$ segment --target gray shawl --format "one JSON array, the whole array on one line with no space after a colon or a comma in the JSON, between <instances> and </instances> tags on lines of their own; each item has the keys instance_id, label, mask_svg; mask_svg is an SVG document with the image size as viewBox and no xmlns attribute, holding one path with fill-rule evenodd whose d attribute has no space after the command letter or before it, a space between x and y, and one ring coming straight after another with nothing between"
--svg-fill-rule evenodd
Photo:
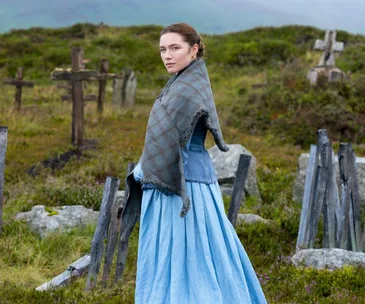
<instances>
[{"instance_id":1,"label":"gray shawl","mask_svg":"<svg viewBox=\"0 0 365 304\"><path fill-rule=\"evenodd\" d=\"M173 76L155 102L151 111L148 122L143 153L140 160L144 177L140 184L148 183L153 185L162 192L179 195L182 199L183 205L180 213L181 217L185 216L190 208L190 200L186 192L184 172L181 151L185 146L192 134L196 124L200 118L203 118L207 129L211 132L218 147L223 151L229 151L223 139L218 119L208 74L204 60L197 59L179 74ZM140 207L142 191L135 183L132 174L127 179L130 192L127 198L122 220L124 228L128 236L135 223L139 218ZM130 206L130 204L139 204L139 206ZM134 215L129 213L133 210Z\"/></svg>"}]
</instances>

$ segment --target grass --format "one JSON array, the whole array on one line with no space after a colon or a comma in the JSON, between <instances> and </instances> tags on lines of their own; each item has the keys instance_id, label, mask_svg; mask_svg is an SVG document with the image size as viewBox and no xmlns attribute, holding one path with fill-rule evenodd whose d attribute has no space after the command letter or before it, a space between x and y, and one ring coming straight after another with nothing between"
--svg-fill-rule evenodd
<instances>
[{"instance_id":1,"label":"grass","mask_svg":"<svg viewBox=\"0 0 365 304\"><path fill-rule=\"evenodd\" d=\"M29 230L26 225L13 220L17 212L28 211L33 205L42 204L51 210L53 206L80 204L98 210L106 177L114 176L124 180L127 163L138 160L142 151L147 120L152 103L166 80L166 76L153 49L160 27L153 26L116 28L103 26L77 25L57 30L36 29L14 32L0 36L0 41L5 45L0 52L0 76L9 76L18 64L27 63L25 78L37 80L34 89L24 89L21 112L13 110L14 87L2 86L0 124L8 126L9 132L5 174L4 205L4 231L0 238L0 303L134 303L138 226L132 234L124 280L115 285L104 288L99 284L91 293L84 293L85 278L77 279L65 288L40 293L33 289L67 269L70 263L89 252L94 227L78 228L63 234L54 233L43 239ZM292 201L292 187L300 153L308 152L307 144L315 139L312 128L301 130L302 117L311 118L305 110L318 104L329 104L335 108L339 101L362 125L363 80L356 78L363 68L355 64L362 50L342 54L348 59L347 66L355 69L353 82L333 87L309 88L303 78L307 68L318 60L318 56L309 50L316 37L323 37L323 32L317 29L304 27L285 27L277 29L263 28L246 32L215 36L204 35L208 47L207 60L214 95L226 143L241 144L253 153L257 160L258 183L263 202L248 197L240 212L254 213L272 221L270 225L238 226L237 232L255 268L269 303L364 303L365 269L348 267L335 271L295 268L289 261L294 252L299 223L300 206ZM97 67L100 56L107 55L111 60L111 72L128 65L135 70L139 81L135 107L128 109L114 109L111 104L111 84L107 86L106 101L103 116L97 115L96 103L85 104L85 138L97 140L96 149L85 151L81 158L73 157L62 169L53 171L39 165L41 161L68 151L71 147L71 104L60 100L61 93L47 77L56 64L67 66L69 46L78 44L84 47L86 56ZM283 50L282 57L289 49L290 57L258 62L250 65L233 64L228 57L219 57L230 47L236 52L234 41L242 43L240 48L257 56L271 56L248 43L254 38L265 39L266 46ZM361 141L364 130L348 125L358 157L365 154ZM342 135L334 121L325 121L337 147L340 139L347 136L345 131ZM250 85L266 81L278 84L259 91L252 90ZM363 36L355 37L341 31L336 38L356 41L365 40ZM35 177L28 175L26 170L37 164L39 174ZM27 56L16 51L18 46L29 47ZM97 84L89 84L87 94L97 92ZM209 133L206 142L207 149L215 144ZM39 41L32 48L26 44L28 40ZM31 64L33 59L40 64L36 67ZM228 209L229 197L223 197ZM294 53L296 60L289 59Z\"/></svg>"}]
</instances>

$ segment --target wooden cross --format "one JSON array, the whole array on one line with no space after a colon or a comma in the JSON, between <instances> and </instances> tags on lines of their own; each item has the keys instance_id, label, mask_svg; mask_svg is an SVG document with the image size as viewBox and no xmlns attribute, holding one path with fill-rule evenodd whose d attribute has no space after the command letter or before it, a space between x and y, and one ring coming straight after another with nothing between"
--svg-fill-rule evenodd
<instances>
[{"instance_id":1,"label":"wooden cross","mask_svg":"<svg viewBox=\"0 0 365 304\"><path fill-rule=\"evenodd\" d=\"M345 43L336 41L336 31L332 31L328 30L326 32L324 41L322 40L317 39L315 43L314 49L316 50L320 50L324 51L319 61L318 66L335 66L335 60L334 53L337 52L342 52L344 48L344 44Z\"/></svg>"},{"instance_id":2,"label":"wooden cross","mask_svg":"<svg viewBox=\"0 0 365 304\"><path fill-rule=\"evenodd\" d=\"M16 87L15 96L15 107L19 112L21 105L22 87L28 87L33 88L34 86L34 82L28 81L24 81L23 78L23 67L19 67L15 77L15 79L11 78L6 78L3 80L3 84L13 85Z\"/></svg>"},{"instance_id":3,"label":"wooden cross","mask_svg":"<svg viewBox=\"0 0 365 304\"><path fill-rule=\"evenodd\" d=\"M98 96L96 95L84 95L83 98L84 101L97 101L98 103L98 112L102 114L104 97L105 96L106 78L104 77L100 77L99 84L99 92ZM56 86L59 88L66 89L68 93L69 94L63 95L61 96L61 100L64 101L72 101L72 85L70 81L68 84L60 84ZM100 73L108 73L109 61L106 59L102 59L101 62ZM85 69L85 64L91 61L88 59L83 59L82 62L82 69ZM84 84L86 85L86 81ZM86 88L86 86L83 87Z\"/></svg>"},{"instance_id":4,"label":"wooden cross","mask_svg":"<svg viewBox=\"0 0 365 304\"><path fill-rule=\"evenodd\" d=\"M72 69L62 69L56 68L51 74L51 80L59 80L70 81L72 85L72 141L73 145L80 149L82 148L84 127L84 98L83 94L82 81L99 80L105 81L109 74L92 70L83 69L83 49L75 46L72 50ZM105 91L101 93L99 91L99 96L102 104L102 99L100 96L104 97ZM101 61L104 68L105 66L105 61ZM105 85L102 87L105 89Z\"/></svg>"}]
</instances>

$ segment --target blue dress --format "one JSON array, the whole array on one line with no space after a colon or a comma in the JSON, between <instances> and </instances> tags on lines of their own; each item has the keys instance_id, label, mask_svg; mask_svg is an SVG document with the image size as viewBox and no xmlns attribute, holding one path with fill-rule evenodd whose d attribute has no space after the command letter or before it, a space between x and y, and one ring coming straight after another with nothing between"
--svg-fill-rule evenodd
<instances>
[{"instance_id":1,"label":"blue dress","mask_svg":"<svg viewBox=\"0 0 365 304\"><path fill-rule=\"evenodd\" d=\"M249 259L233 227L226 216L222 196L209 155L204 147L204 143L207 131L203 123L199 121L185 150L182 151L186 182L187 192L191 200L191 208L185 217L181 218L179 214L182 206L182 199L176 195L167 195L149 185L143 185L143 192L139 236L135 300L135 304L262 304L267 303L256 275ZM144 176L139 163L133 171L134 179L138 181Z\"/></svg>"}]
</instances>

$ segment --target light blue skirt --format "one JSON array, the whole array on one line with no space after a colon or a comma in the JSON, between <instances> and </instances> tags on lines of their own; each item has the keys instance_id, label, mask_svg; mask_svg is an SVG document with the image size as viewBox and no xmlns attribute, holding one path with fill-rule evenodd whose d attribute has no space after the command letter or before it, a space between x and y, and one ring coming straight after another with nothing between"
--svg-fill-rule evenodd
<instances>
[{"instance_id":1,"label":"light blue skirt","mask_svg":"<svg viewBox=\"0 0 365 304\"><path fill-rule=\"evenodd\" d=\"M143 193L139 238L135 300L135 304L258 304L267 303L256 275L249 259L233 227L225 214L221 191L217 182L210 184L194 182L186 182L187 192L192 202L190 210L183 219L179 215L182 204L180 196L172 195L168 196L155 189L146 189Z\"/></svg>"}]
</instances>

